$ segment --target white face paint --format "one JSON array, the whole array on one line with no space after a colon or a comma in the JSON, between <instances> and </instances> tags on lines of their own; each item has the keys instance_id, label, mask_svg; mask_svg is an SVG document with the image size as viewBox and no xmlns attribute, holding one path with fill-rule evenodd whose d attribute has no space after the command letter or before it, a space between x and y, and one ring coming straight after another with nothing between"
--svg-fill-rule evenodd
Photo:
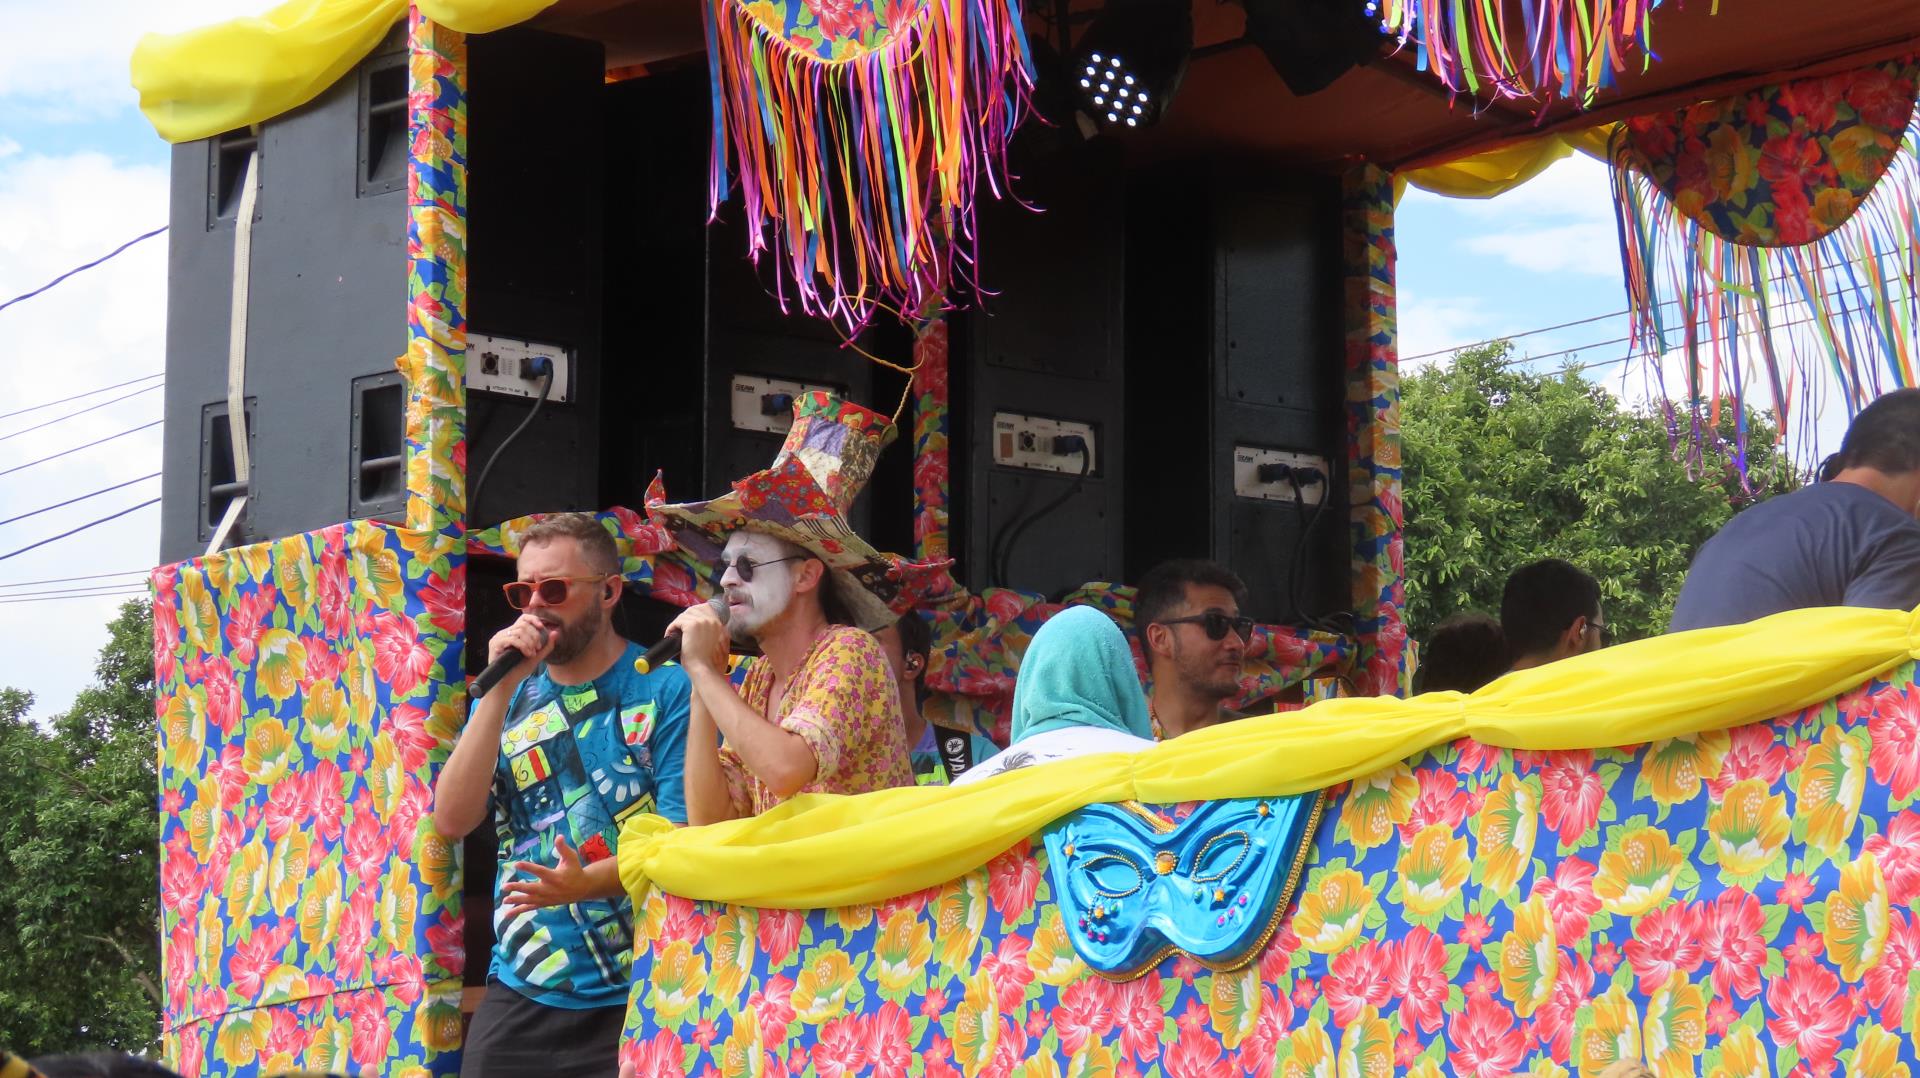
<instances>
[{"instance_id":1,"label":"white face paint","mask_svg":"<svg viewBox=\"0 0 1920 1078\"><path fill-rule=\"evenodd\" d=\"M729 606L729 632L737 641L752 638L786 611L793 594L793 570L801 562L780 560L790 556L786 547L772 536L741 530L730 536L724 548L723 559L727 567L721 581ZM733 566L741 554L754 564L752 581L743 581Z\"/></svg>"}]
</instances>

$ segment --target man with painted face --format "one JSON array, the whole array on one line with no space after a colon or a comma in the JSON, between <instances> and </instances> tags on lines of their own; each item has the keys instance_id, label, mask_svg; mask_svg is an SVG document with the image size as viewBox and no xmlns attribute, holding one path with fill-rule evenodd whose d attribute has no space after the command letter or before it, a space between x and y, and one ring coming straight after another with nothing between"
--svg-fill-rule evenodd
<instances>
[{"instance_id":1,"label":"man with painted face","mask_svg":"<svg viewBox=\"0 0 1920 1078\"><path fill-rule=\"evenodd\" d=\"M1150 706L1156 736L1167 740L1235 718L1223 705L1240 692L1240 677L1253 621L1240 612L1246 589L1239 577L1223 566L1206 560L1168 560L1150 570L1140 581L1135 606L1135 622L1152 678Z\"/></svg>"},{"instance_id":2,"label":"man with painted face","mask_svg":"<svg viewBox=\"0 0 1920 1078\"><path fill-rule=\"evenodd\" d=\"M889 562L852 531L844 515L895 428L882 416L822 392L798 398L793 426L772 468L735 483L733 492L707 502L649 506L650 513L665 520L683 546L724 567L720 580L729 614L725 626L706 604L688 609L668 631L682 634L681 660L693 685L685 774L689 820L693 824L757 815L803 792L859 793L914 784L896 691L886 656L872 634L895 620L876 588L887 587ZM729 639L756 644L762 654L737 690L728 678ZM724 546L708 553L722 534Z\"/></svg>"},{"instance_id":3,"label":"man with painted face","mask_svg":"<svg viewBox=\"0 0 1920 1078\"><path fill-rule=\"evenodd\" d=\"M491 801L498 844L494 946L485 994L465 1039L463 1076L606 1075L613 1073L631 976L632 906L618 883L615 854L620 823L645 811L685 822L681 766L691 700L686 673L672 664L642 675L634 666L644 651L614 631L610 619L623 587L617 550L609 533L591 515L564 513L543 518L523 533L515 582L506 585L507 600L522 616L491 638L489 661L515 649L529 658L477 703L435 785L433 825L446 839L461 840L484 820Z\"/></svg>"},{"instance_id":4,"label":"man with painted face","mask_svg":"<svg viewBox=\"0 0 1920 1078\"><path fill-rule=\"evenodd\" d=\"M822 561L801 548L768 535L741 530L725 546L723 584L730 616L725 627L706 605L689 609L674 623L683 636L682 660L694 687L686 781L689 821L696 824L759 814L802 792L858 793L913 783L897 694L884 651L871 634L856 627L834 591L838 583ZM737 692L727 676L729 638L756 643L763 654Z\"/></svg>"}]
</instances>

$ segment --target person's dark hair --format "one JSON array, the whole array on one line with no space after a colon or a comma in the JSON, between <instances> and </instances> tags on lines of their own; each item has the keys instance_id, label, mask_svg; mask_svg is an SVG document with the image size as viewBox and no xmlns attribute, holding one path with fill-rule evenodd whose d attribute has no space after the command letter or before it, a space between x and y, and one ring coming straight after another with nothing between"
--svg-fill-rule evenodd
<instances>
[{"instance_id":1,"label":"person's dark hair","mask_svg":"<svg viewBox=\"0 0 1920 1078\"><path fill-rule=\"evenodd\" d=\"M921 676L913 681L917 704L924 704L930 693L926 681L932 643L931 627L926 619L916 611L908 611L896 619L895 626L900 640L903 662L906 656L916 655L921 658Z\"/></svg>"},{"instance_id":2,"label":"person's dark hair","mask_svg":"<svg viewBox=\"0 0 1920 1078\"><path fill-rule=\"evenodd\" d=\"M93 1052L44 1056L33 1059L30 1066L45 1078L181 1078L176 1072L158 1063L136 1056L112 1052Z\"/></svg>"},{"instance_id":3,"label":"person's dark hair","mask_svg":"<svg viewBox=\"0 0 1920 1078\"><path fill-rule=\"evenodd\" d=\"M1822 463L1819 478L1825 482L1847 468L1865 467L1889 474L1900 474L1920 469L1920 388L1907 388L1886 393L1869 404L1852 420L1839 451Z\"/></svg>"},{"instance_id":4,"label":"person's dark hair","mask_svg":"<svg viewBox=\"0 0 1920 1078\"><path fill-rule=\"evenodd\" d=\"M586 560L595 572L610 575L620 572L621 562L613 537L593 515L576 512L563 512L542 517L522 533L519 543L522 549L534 544L549 542L558 538L571 538L577 541Z\"/></svg>"},{"instance_id":5,"label":"person's dark hair","mask_svg":"<svg viewBox=\"0 0 1920 1078\"><path fill-rule=\"evenodd\" d=\"M1521 566L1509 576L1503 592L1500 622L1511 660L1551 650L1559 638L1579 617L1596 618L1601 614L1599 585L1593 576L1563 559L1547 558Z\"/></svg>"},{"instance_id":6,"label":"person's dark hair","mask_svg":"<svg viewBox=\"0 0 1920 1078\"><path fill-rule=\"evenodd\" d=\"M1247 593L1245 583L1232 571L1215 562L1199 559L1178 559L1159 563L1143 576L1138 586L1134 607L1134 626L1144 646L1146 627L1172 614L1185 600L1186 589L1190 585L1221 587L1232 593L1237 603L1245 605Z\"/></svg>"},{"instance_id":7,"label":"person's dark hair","mask_svg":"<svg viewBox=\"0 0 1920 1078\"><path fill-rule=\"evenodd\" d=\"M926 619L916 612L910 611L899 617L895 624L901 641L903 655L919 655L924 661L930 657L932 638L931 628Z\"/></svg>"},{"instance_id":8,"label":"person's dark hair","mask_svg":"<svg viewBox=\"0 0 1920 1078\"><path fill-rule=\"evenodd\" d=\"M856 625L858 621L841 595L842 583L831 568L823 562L818 593L824 618L831 625ZM815 560L821 560L801 549L800 552Z\"/></svg>"},{"instance_id":9,"label":"person's dark hair","mask_svg":"<svg viewBox=\"0 0 1920 1078\"><path fill-rule=\"evenodd\" d=\"M1452 691L1467 693L1475 691L1506 672L1510 664L1501 624L1491 616L1480 613L1464 613L1447 618L1437 626L1421 649L1415 677L1417 692Z\"/></svg>"}]
</instances>

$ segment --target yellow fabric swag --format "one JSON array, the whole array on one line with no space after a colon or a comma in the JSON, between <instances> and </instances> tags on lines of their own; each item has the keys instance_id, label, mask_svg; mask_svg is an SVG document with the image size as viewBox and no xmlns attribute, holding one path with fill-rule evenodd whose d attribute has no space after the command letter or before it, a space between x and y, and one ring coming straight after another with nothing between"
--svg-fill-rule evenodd
<instances>
[{"instance_id":1,"label":"yellow fabric swag","mask_svg":"<svg viewBox=\"0 0 1920 1078\"><path fill-rule=\"evenodd\" d=\"M682 897L775 908L823 908L880 901L957 878L1087 804L1136 800L1156 803L1294 794L1361 777L1461 736L1512 749L1558 750L1629 745L1734 726L1792 712L1839 695L1920 654L1920 616L1910 612L1836 608L1785 613L1750 625L1704 630L1632 643L1502 678L1474 694L1436 693L1410 698L1334 699L1297 712L1244 720L1195 733L1135 754L1108 754L1015 771L970 786L902 788L854 797L807 794L756 818L679 830L654 815L634 817L623 828L618 854L621 882L638 901L650 884Z\"/></svg>"},{"instance_id":2,"label":"yellow fabric swag","mask_svg":"<svg viewBox=\"0 0 1920 1078\"><path fill-rule=\"evenodd\" d=\"M180 34L144 36L131 59L131 82L140 95L140 109L163 138L175 143L204 138L258 123L312 101L367 56L408 9L407 0L288 0L260 16L240 18ZM549 6L554 0L418 0L423 15L437 23L465 33L482 33L524 22Z\"/></svg>"}]
</instances>

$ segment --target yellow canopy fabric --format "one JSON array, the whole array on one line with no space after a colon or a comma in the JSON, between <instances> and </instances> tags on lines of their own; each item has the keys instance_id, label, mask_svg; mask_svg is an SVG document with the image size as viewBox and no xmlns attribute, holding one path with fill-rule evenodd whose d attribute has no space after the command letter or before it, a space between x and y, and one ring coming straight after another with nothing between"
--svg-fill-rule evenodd
<instances>
[{"instance_id":1,"label":"yellow canopy fabric","mask_svg":"<svg viewBox=\"0 0 1920 1078\"><path fill-rule=\"evenodd\" d=\"M1229 723L1133 754L1108 754L1013 771L970 786L901 788L857 797L805 795L756 818L679 830L654 815L634 817L623 828L618 855L621 882L638 900L650 884L682 897L778 908L821 908L880 901L958 878L1058 819L1088 804L1134 800L1159 803L1294 794L1364 776L1463 735L1510 749L1556 750L1630 745L1758 721L1828 700L1920 654L1920 613L1836 608L1793 612L1746 625L1654 638L1506 676L1474 694L1436 693L1412 698L1332 699L1301 711Z\"/></svg>"},{"instance_id":2,"label":"yellow canopy fabric","mask_svg":"<svg viewBox=\"0 0 1920 1078\"><path fill-rule=\"evenodd\" d=\"M1577 150L1606 162L1608 141L1615 126L1609 123L1581 131L1539 137L1432 166L1401 171L1394 175L1396 203L1409 184L1446 197L1485 199L1495 197L1532 179L1547 167Z\"/></svg>"},{"instance_id":3,"label":"yellow canopy fabric","mask_svg":"<svg viewBox=\"0 0 1920 1078\"><path fill-rule=\"evenodd\" d=\"M180 34L144 36L131 59L131 82L140 95L140 109L163 138L176 144L254 125L311 101L367 56L396 21L407 15L407 0L287 0L259 17L240 18ZM466 33L483 33L523 22L548 7L554 0L418 0L420 9L431 21Z\"/></svg>"}]
</instances>

